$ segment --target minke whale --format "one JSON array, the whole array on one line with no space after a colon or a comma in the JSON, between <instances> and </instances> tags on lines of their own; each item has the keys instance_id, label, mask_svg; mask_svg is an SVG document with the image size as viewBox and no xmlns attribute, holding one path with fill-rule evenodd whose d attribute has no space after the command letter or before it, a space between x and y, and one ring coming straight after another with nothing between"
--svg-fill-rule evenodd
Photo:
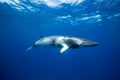
<instances>
[{"instance_id":1,"label":"minke whale","mask_svg":"<svg viewBox=\"0 0 120 80\"><path fill-rule=\"evenodd\" d=\"M95 42L88 40L80 38L67 36L49 36L47 37L41 36L41 38L35 42L32 46L27 49L27 51L31 50L33 48L41 46L41 47L46 46L50 46L57 47L61 48L59 52L58 53L60 54L66 51L66 50L71 48L74 49L81 47L85 47L96 46L100 45L96 42Z\"/></svg>"}]
</instances>

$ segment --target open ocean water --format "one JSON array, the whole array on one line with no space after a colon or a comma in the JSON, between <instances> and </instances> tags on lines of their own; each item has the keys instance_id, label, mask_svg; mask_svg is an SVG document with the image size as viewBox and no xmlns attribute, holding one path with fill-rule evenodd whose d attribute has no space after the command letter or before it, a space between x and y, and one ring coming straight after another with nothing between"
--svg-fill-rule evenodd
<instances>
[{"instance_id":1,"label":"open ocean water","mask_svg":"<svg viewBox=\"0 0 120 80\"><path fill-rule=\"evenodd\" d=\"M120 80L120 0L0 0L0 80ZM25 50L32 45L36 40L40 39L40 35L47 36L59 35L72 36L79 37L98 42L100 46L82 48L74 49L70 49L66 51L62 54L58 54L59 48L48 48L44 47L31 49L29 52Z\"/></svg>"}]
</instances>

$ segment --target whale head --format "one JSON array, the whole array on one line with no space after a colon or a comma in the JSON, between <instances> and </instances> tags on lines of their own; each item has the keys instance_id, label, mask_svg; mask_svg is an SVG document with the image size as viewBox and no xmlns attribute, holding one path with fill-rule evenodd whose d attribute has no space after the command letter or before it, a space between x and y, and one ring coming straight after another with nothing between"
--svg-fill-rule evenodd
<instances>
[{"instance_id":1,"label":"whale head","mask_svg":"<svg viewBox=\"0 0 120 80\"><path fill-rule=\"evenodd\" d=\"M91 41L87 40L83 40L83 41L80 46L83 47L88 47L93 46L97 46L100 45L96 42Z\"/></svg>"}]
</instances>

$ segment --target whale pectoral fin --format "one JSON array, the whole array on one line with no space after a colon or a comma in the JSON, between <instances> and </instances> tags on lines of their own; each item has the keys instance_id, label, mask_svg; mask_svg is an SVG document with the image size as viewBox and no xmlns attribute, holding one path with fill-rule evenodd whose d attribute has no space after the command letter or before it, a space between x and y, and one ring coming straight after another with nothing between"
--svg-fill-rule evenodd
<instances>
[{"instance_id":1,"label":"whale pectoral fin","mask_svg":"<svg viewBox=\"0 0 120 80\"><path fill-rule=\"evenodd\" d=\"M68 49L69 47L65 44L60 44L63 46L60 51L59 53L61 54L62 53Z\"/></svg>"}]
</instances>

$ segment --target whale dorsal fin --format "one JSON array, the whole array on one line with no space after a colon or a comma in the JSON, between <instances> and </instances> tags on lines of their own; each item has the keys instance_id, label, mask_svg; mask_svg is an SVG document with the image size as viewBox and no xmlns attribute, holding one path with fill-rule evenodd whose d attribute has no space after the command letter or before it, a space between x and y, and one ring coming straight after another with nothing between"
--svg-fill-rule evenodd
<instances>
[{"instance_id":1,"label":"whale dorsal fin","mask_svg":"<svg viewBox=\"0 0 120 80\"><path fill-rule=\"evenodd\" d=\"M44 36L42 35L39 36L42 38L44 38Z\"/></svg>"},{"instance_id":2,"label":"whale dorsal fin","mask_svg":"<svg viewBox=\"0 0 120 80\"><path fill-rule=\"evenodd\" d=\"M62 45L61 43L62 47L59 53L61 54L62 53L65 51L69 48L68 45L67 46L64 42Z\"/></svg>"}]
</instances>

